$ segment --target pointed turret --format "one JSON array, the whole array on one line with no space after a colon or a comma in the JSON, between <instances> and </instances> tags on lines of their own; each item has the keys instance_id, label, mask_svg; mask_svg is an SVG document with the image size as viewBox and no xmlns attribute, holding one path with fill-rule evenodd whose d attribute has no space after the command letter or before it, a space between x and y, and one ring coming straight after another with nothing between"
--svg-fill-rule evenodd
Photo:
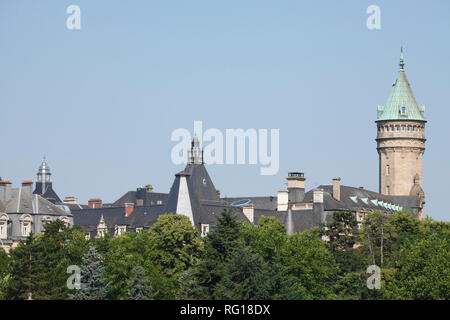
<instances>
[{"instance_id":1,"label":"pointed turret","mask_svg":"<svg viewBox=\"0 0 450 320\"><path fill-rule=\"evenodd\" d=\"M404 68L405 64L403 54L403 49L401 49L398 73L392 86L391 91L385 106L378 106L377 125L377 149L379 156L379 187L380 193L395 196L408 196L413 195L419 197L419 218L423 217L424 194L422 188L422 160L425 149L425 128L424 107L418 107L405 73Z\"/></svg>"},{"instance_id":2,"label":"pointed turret","mask_svg":"<svg viewBox=\"0 0 450 320\"><path fill-rule=\"evenodd\" d=\"M47 163L45 156L44 156L40 166L38 170L36 184L33 194L37 194L42 196L53 203L57 202L61 202L61 200L54 190L52 188L52 182L50 168Z\"/></svg>"},{"instance_id":3,"label":"pointed turret","mask_svg":"<svg viewBox=\"0 0 450 320\"><path fill-rule=\"evenodd\" d=\"M378 106L378 112L377 121L392 120L410 120L425 121L424 114L425 109L424 106L418 106L405 73L404 68L405 65L403 55L403 50L401 49L399 66L399 70L393 84L385 106Z\"/></svg>"}]
</instances>

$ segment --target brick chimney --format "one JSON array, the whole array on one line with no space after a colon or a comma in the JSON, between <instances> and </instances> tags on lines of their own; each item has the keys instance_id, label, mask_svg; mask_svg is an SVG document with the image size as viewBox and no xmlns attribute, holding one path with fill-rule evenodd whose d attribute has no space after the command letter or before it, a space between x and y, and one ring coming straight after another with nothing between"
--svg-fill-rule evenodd
<instances>
[{"instance_id":1,"label":"brick chimney","mask_svg":"<svg viewBox=\"0 0 450 320\"><path fill-rule=\"evenodd\" d=\"M334 178L333 181L333 198L339 201L340 201L340 182L341 178Z\"/></svg>"},{"instance_id":2,"label":"brick chimney","mask_svg":"<svg viewBox=\"0 0 450 320\"><path fill-rule=\"evenodd\" d=\"M4 204L11 199L11 183L9 180L3 181L4 180L0 181L0 201Z\"/></svg>"},{"instance_id":3,"label":"brick chimney","mask_svg":"<svg viewBox=\"0 0 450 320\"><path fill-rule=\"evenodd\" d=\"M102 208L102 200L99 198L93 198L88 201L88 208L91 209L95 209Z\"/></svg>"},{"instance_id":4,"label":"brick chimney","mask_svg":"<svg viewBox=\"0 0 450 320\"><path fill-rule=\"evenodd\" d=\"M125 216L128 217L133 213L134 209L134 203L125 203Z\"/></svg>"},{"instance_id":5,"label":"brick chimney","mask_svg":"<svg viewBox=\"0 0 450 320\"><path fill-rule=\"evenodd\" d=\"M25 194L30 195L31 197L33 190L33 182L29 180L26 180L22 182L22 193Z\"/></svg>"}]
</instances>

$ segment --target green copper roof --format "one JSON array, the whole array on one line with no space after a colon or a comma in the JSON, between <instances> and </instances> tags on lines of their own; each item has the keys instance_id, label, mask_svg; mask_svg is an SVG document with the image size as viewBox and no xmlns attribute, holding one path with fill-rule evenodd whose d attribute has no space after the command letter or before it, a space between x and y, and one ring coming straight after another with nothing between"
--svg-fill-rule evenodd
<instances>
[{"instance_id":1,"label":"green copper roof","mask_svg":"<svg viewBox=\"0 0 450 320\"><path fill-rule=\"evenodd\" d=\"M414 120L425 121L424 115L425 107L423 106L418 106L415 99L406 76L404 69L403 51L401 49L400 62L399 64L400 68L396 78L393 83L391 91L385 106L378 106L378 110L377 121L386 120Z\"/></svg>"}]
</instances>

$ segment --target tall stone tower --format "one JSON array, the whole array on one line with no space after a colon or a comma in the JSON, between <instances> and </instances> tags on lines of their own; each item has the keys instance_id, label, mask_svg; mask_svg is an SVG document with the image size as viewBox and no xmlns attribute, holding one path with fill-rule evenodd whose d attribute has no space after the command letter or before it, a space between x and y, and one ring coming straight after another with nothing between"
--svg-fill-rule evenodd
<instances>
[{"instance_id":1,"label":"tall stone tower","mask_svg":"<svg viewBox=\"0 0 450 320\"><path fill-rule=\"evenodd\" d=\"M418 106L412 92L404 70L403 50L401 50L398 74L392 85L391 91L385 106L378 106L378 110L376 123L378 131L376 140L379 157L379 193L395 196L417 196L418 218L423 219L423 207L425 200L422 184L422 159L425 149L425 129L424 106Z\"/></svg>"}]
</instances>

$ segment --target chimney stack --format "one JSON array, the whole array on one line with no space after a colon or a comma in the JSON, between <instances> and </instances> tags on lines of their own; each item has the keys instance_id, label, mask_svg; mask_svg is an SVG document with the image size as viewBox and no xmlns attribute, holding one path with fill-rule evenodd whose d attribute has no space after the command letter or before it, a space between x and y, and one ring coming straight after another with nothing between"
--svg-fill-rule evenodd
<instances>
[{"instance_id":1,"label":"chimney stack","mask_svg":"<svg viewBox=\"0 0 450 320\"><path fill-rule=\"evenodd\" d=\"M148 184L144 187L146 188L146 192L153 192L153 186L149 184Z\"/></svg>"},{"instance_id":2,"label":"chimney stack","mask_svg":"<svg viewBox=\"0 0 450 320\"><path fill-rule=\"evenodd\" d=\"M340 201L340 182L341 178L334 178L333 181L333 198L339 201Z\"/></svg>"},{"instance_id":3,"label":"chimney stack","mask_svg":"<svg viewBox=\"0 0 450 320\"><path fill-rule=\"evenodd\" d=\"M4 204L10 200L11 196L11 183L9 180L3 181L4 180L0 181L0 201Z\"/></svg>"},{"instance_id":4,"label":"chimney stack","mask_svg":"<svg viewBox=\"0 0 450 320\"><path fill-rule=\"evenodd\" d=\"M317 188L319 189L314 189L313 194L313 203L322 204L323 202L323 189L321 189Z\"/></svg>"},{"instance_id":5,"label":"chimney stack","mask_svg":"<svg viewBox=\"0 0 450 320\"><path fill-rule=\"evenodd\" d=\"M88 208L91 209L95 209L102 208L102 200L98 198L93 198L88 201Z\"/></svg>"},{"instance_id":6,"label":"chimney stack","mask_svg":"<svg viewBox=\"0 0 450 320\"><path fill-rule=\"evenodd\" d=\"M134 209L134 203L125 203L125 216L128 217L133 213Z\"/></svg>"},{"instance_id":7,"label":"chimney stack","mask_svg":"<svg viewBox=\"0 0 450 320\"><path fill-rule=\"evenodd\" d=\"M288 183L288 199L289 203L298 203L303 201L305 196L305 182L306 178L304 177L304 173L300 172L289 172L288 175L287 179Z\"/></svg>"},{"instance_id":8,"label":"chimney stack","mask_svg":"<svg viewBox=\"0 0 450 320\"><path fill-rule=\"evenodd\" d=\"M33 182L29 180L26 180L22 182L22 193L26 194L31 196L33 191L32 189L33 185Z\"/></svg>"},{"instance_id":9,"label":"chimney stack","mask_svg":"<svg viewBox=\"0 0 450 320\"><path fill-rule=\"evenodd\" d=\"M288 209L288 191L286 190L279 190L277 194L277 211L287 211Z\"/></svg>"},{"instance_id":10,"label":"chimney stack","mask_svg":"<svg viewBox=\"0 0 450 320\"><path fill-rule=\"evenodd\" d=\"M69 197L65 197L63 201L63 203L72 204L77 204L77 198L73 196L67 196Z\"/></svg>"}]
</instances>

